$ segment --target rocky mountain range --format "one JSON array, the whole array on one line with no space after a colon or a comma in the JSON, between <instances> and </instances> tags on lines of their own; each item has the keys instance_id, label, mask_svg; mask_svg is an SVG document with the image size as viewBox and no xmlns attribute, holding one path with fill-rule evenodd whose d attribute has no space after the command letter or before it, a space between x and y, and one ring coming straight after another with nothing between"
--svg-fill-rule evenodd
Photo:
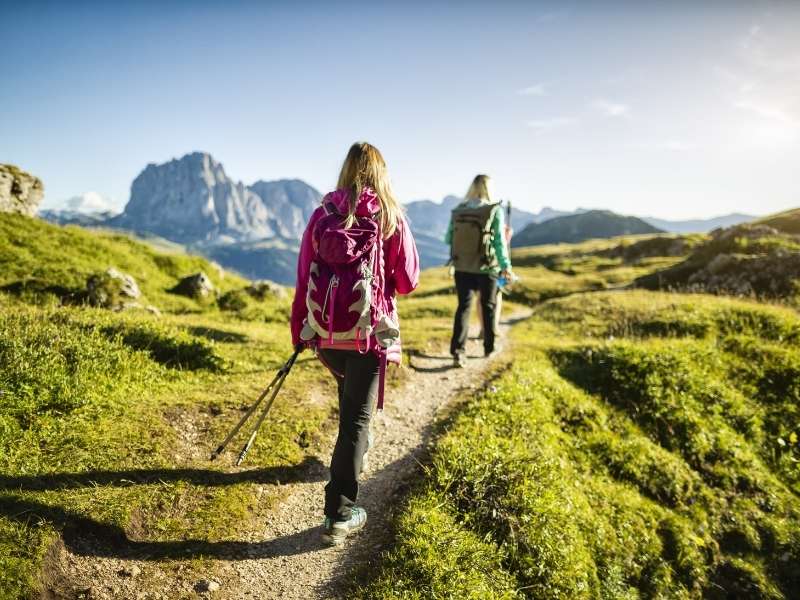
<instances>
[{"instance_id":1,"label":"rocky mountain range","mask_svg":"<svg viewBox=\"0 0 800 600\"><path fill-rule=\"evenodd\" d=\"M247 242L276 237L299 238L308 218L321 199L320 193L300 180L259 181L249 186L228 177L222 165L207 153L196 152L163 164L149 164L132 183L130 200L121 214L107 221L108 226L155 234L178 243L221 244Z\"/></svg>"},{"instance_id":2,"label":"rocky mountain range","mask_svg":"<svg viewBox=\"0 0 800 600\"><path fill-rule=\"evenodd\" d=\"M202 254L250 278L268 279L287 284L294 284L294 266L300 238L310 214L320 203L321 193L301 180L258 181L250 185L235 181L227 175L222 164L207 153L195 152L161 164L149 164L132 182L130 199L123 212L117 215L98 208L97 198L84 195L70 200L66 209L40 211L42 217L55 223L127 229L152 242L177 245L191 252ZM417 242L423 268L439 265L448 261L449 250L443 241L452 209L461 201L460 197L450 195L439 202L420 200L406 204L407 216ZM513 208L511 218L515 232L557 218L589 212L584 209L561 211L546 207L537 213ZM721 224L728 225L751 219L745 215L730 215L714 221L671 222L648 219L656 228L668 231L707 231ZM38 188L32 183L27 188L34 197Z\"/></svg>"}]
</instances>

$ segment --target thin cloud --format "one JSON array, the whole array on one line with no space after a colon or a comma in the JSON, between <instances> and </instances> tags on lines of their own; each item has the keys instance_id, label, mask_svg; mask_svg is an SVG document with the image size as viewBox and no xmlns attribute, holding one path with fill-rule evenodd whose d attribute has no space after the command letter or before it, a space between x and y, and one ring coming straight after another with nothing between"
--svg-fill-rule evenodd
<instances>
[{"instance_id":1,"label":"thin cloud","mask_svg":"<svg viewBox=\"0 0 800 600\"><path fill-rule=\"evenodd\" d=\"M526 125L538 133L545 133L554 130L559 129L573 125L577 123L577 119L570 117L551 117L553 118L531 120L527 121Z\"/></svg>"},{"instance_id":2,"label":"thin cloud","mask_svg":"<svg viewBox=\"0 0 800 600\"><path fill-rule=\"evenodd\" d=\"M800 127L800 65L800 53L792 35L785 32L781 35L771 30L780 24L773 23L769 30L761 24L753 24L739 43L738 62L731 68L718 68L717 73L727 85L728 105L735 110L745 112L763 121L794 128Z\"/></svg>"},{"instance_id":3,"label":"thin cloud","mask_svg":"<svg viewBox=\"0 0 800 600\"><path fill-rule=\"evenodd\" d=\"M800 120L793 116L787 111L780 108L768 102L763 102L756 100L740 100L733 102L733 107L741 110L746 111L765 119L777 121L790 127L800 127Z\"/></svg>"},{"instance_id":4,"label":"thin cloud","mask_svg":"<svg viewBox=\"0 0 800 600\"><path fill-rule=\"evenodd\" d=\"M517 94L524 96L546 96L546 85L542 83L538 83L518 90Z\"/></svg>"},{"instance_id":5,"label":"thin cloud","mask_svg":"<svg viewBox=\"0 0 800 600\"><path fill-rule=\"evenodd\" d=\"M593 108L605 116L614 118L625 117L629 116L630 110L630 106L626 104L618 102L614 102L609 100L600 98L593 101L591 105Z\"/></svg>"}]
</instances>

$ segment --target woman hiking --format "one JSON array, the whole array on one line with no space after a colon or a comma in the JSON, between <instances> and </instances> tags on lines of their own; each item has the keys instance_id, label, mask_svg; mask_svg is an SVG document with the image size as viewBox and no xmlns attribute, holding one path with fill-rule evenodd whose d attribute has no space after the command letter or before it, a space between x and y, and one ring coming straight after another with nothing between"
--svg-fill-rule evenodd
<instances>
[{"instance_id":1,"label":"woman hiking","mask_svg":"<svg viewBox=\"0 0 800 600\"><path fill-rule=\"evenodd\" d=\"M481 174L475 177L468 190L464 201L453 209L445 241L450 247L452 264L454 268L458 303L455 315L450 350L456 367L464 367L470 310L475 291L479 294L483 332L484 353L487 358L495 351L495 314L497 299L497 280L500 275L511 281L511 265L505 239L505 228L503 214L499 203L492 202L489 176Z\"/></svg>"},{"instance_id":2,"label":"woman hiking","mask_svg":"<svg viewBox=\"0 0 800 600\"><path fill-rule=\"evenodd\" d=\"M399 329L395 294L408 294L417 287L419 274L419 260L416 246L400 206L391 189L385 161L376 147L360 141L351 147L342 166L336 190L327 194L311 216L302 239L297 269L297 281L291 317L291 332L294 345L311 347L337 380L339 408L339 429L330 464L330 479L325 488L323 538L330 544L341 544L348 534L364 526L367 517L365 509L355 506L359 487L358 481L369 442L369 428L374 405L381 409L386 363L400 360Z\"/></svg>"}]
</instances>

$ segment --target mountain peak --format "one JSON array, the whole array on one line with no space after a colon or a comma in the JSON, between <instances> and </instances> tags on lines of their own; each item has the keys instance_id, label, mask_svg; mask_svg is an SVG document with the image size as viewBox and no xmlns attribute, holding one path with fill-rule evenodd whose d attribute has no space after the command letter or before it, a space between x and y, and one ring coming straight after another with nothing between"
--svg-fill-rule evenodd
<instances>
[{"instance_id":1,"label":"mountain peak","mask_svg":"<svg viewBox=\"0 0 800 600\"><path fill-rule=\"evenodd\" d=\"M180 243L247 241L275 237L299 238L307 219L320 200L319 192L299 180L284 180L276 182L259 181L249 187L228 177L222 164L209 153L197 151L161 164L150 163L134 180L131 187L131 197L122 214L109 223L114 226L152 233Z\"/></svg>"}]
</instances>

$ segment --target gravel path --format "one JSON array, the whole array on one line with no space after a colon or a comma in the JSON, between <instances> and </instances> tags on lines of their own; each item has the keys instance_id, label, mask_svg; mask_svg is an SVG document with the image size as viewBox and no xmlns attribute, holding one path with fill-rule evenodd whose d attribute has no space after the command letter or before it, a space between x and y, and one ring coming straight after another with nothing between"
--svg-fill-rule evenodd
<instances>
[{"instance_id":1,"label":"gravel path","mask_svg":"<svg viewBox=\"0 0 800 600\"><path fill-rule=\"evenodd\" d=\"M52 553L51 560L54 581L51 589L69 589L71 598L130 598L139 600L207 597L233 599L272 598L305 600L339 598L349 582L353 568L376 560L379 553L391 543L391 509L403 495L430 443L434 422L454 400L467 398L482 385L489 362L483 359L480 341L470 340L466 369L453 369L450 355L429 356L416 354L411 357L411 377L400 390L387 391L386 409L372 420L375 442L369 456L369 467L363 476L359 502L368 512L368 525L339 548L327 548L321 541L322 501L329 457L334 441L334 431L323 441L317 460L312 459L302 481L285 484L286 498L268 513L266 520L254 520L252 530L236 542L220 543L206 581L199 581L193 568L183 575L180 561L171 560L162 568L147 543L127 556L98 557L87 552L77 555L62 546ZM503 323L498 341L500 351L510 323ZM151 554L143 561L136 553ZM502 351L492 361L502 360Z\"/></svg>"}]
</instances>

